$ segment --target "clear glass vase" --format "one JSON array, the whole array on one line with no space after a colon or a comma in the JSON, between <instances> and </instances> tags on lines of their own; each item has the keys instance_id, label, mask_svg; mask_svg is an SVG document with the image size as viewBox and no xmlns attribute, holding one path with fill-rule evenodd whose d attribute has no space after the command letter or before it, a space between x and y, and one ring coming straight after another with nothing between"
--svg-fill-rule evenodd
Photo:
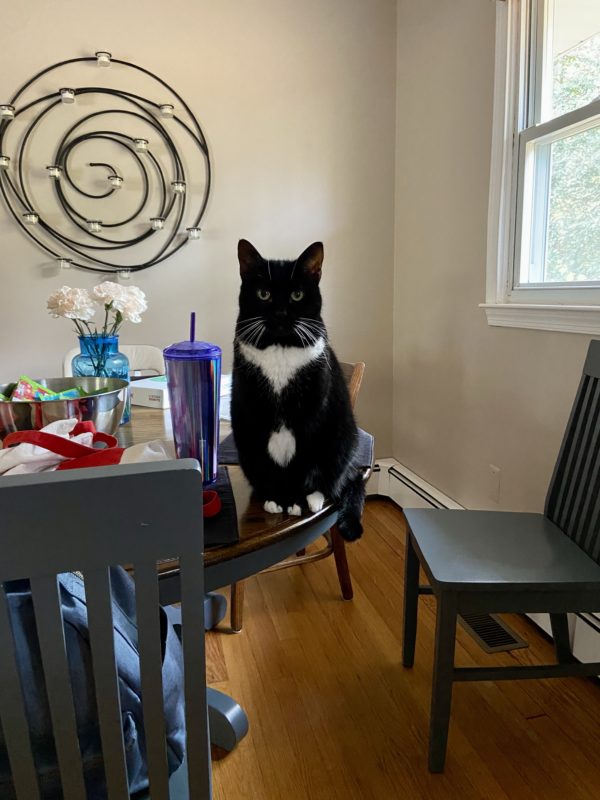
<instances>
[{"instance_id":1,"label":"clear glass vase","mask_svg":"<svg viewBox=\"0 0 600 800\"><path fill-rule=\"evenodd\" d=\"M94 376L121 379L129 382L129 362L127 357L118 351L119 341L119 336L88 335L79 337L80 353L73 358L72 363L73 376L90 377ZM130 402L130 393L128 388L126 397L121 424L129 422L131 413Z\"/></svg>"}]
</instances>

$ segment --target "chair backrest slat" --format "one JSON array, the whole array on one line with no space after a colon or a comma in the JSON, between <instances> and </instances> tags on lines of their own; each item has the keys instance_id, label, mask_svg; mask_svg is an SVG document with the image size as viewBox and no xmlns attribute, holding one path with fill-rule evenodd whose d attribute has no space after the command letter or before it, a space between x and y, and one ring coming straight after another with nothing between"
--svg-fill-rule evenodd
<instances>
[{"instance_id":1,"label":"chair backrest slat","mask_svg":"<svg viewBox=\"0 0 600 800\"><path fill-rule=\"evenodd\" d=\"M600 559L600 507L597 499L600 489L600 341L591 341L582 376L548 492L545 514L596 561Z\"/></svg>"},{"instance_id":2,"label":"chair backrest slat","mask_svg":"<svg viewBox=\"0 0 600 800\"><path fill-rule=\"evenodd\" d=\"M114 634L111 599L110 576L108 566L98 569L86 570L84 574L86 598L96 697L101 738L104 767L109 800L128 800L129 796L125 758L118 679L114 643Z\"/></svg>"},{"instance_id":3,"label":"chair backrest slat","mask_svg":"<svg viewBox=\"0 0 600 800\"><path fill-rule=\"evenodd\" d=\"M353 411L356 404L365 369L365 362L359 362L353 363L345 362L340 362L341 369L348 388L351 404Z\"/></svg>"},{"instance_id":4,"label":"chair backrest slat","mask_svg":"<svg viewBox=\"0 0 600 800\"><path fill-rule=\"evenodd\" d=\"M77 800L85 796L85 792L75 714L66 649L58 583L56 576L38 576L30 580L35 616L37 633L52 724L63 793L65 800Z\"/></svg>"},{"instance_id":5,"label":"chair backrest slat","mask_svg":"<svg viewBox=\"0 0 600 800\"><path fill-rule=\"evenodd\" d=\"M0 715L11 768L13 782L18 796L32 800L40 800L39 788L35 766L32 755L28 724L24 706L22 689L15 659L14 639L10 620L7 600L3 587L0 587L0 661Z\"/></svg>"},{"instance_id":6,"label":"chair backrest slat","mask_svg":"<svg viewBox=\"0 0 600 800\"><path fill-rule=\"evenodd\" d=\"M582 515L577 513L581 508L581 500L583 488L590 480L589 468L593 463L594 448L592 446L598 435L597 423L600 406L598 402L600 391L599 381L584 375L575 412L572 421L569 442L563 453L563 465L556 506L557 517L562 527L569 528L570 536L574 534ZM589 473L584 470L587 464Z\"/></svg>"},{"instance_id":7,"label":"chair backrest slat","mask_svg":"<svg viewBox=\"0 0 600 800\"><path fill-rule=\"evenodd\" d=\"M589 515L589 520L587 526L588 534L584 548L596 562L600 563L600 536L598 532L600 529L600 474L595 481L595 504L590 508Z\"/></svg>"},{"instance_id":8,"label":"chair backrest slat","mask_svg":"<svg viewBox=\"0 0 600 800\"><path fill-rule=\"evenodd\" d=\"M575 490L571 493L569 515L573 517L573 538L584 548L593 546L593 526L590 527L591 517L600 487L600 379L589 380L591 385L588 400L589 411L586 415L586 428L583 434L579 457L579 466L574 480Z\"/></svg>"},{"instance_id":9,"label":"chair backrest slat","mask_svg":"<svg viewBox=\"0 0 600 800\"><path fill-rule=\"evenodd\" d=\"M158 581L156 570L156 561L148 563L135 563L136 614L140 657L141 680L149 780L152 800L169 800L167 757L165 737L166 733L163 706L162 660L160 630Z\"/></svg>"},{"instance_id":10,"label":"chair backrest slat","mask_svg":"<svg viewBox=\"0 0 600 800\"><path fill-rule=\"evenodd\" d=\"M202 575L203 555L194 548L187 548L180 556L180 573L182 604L182 626L184 665L185 695L186 700L185 711L187 735L187 762L190 798L210 798L211 774L210 745L208 734L205 668L202 664L199 670L197 657L198 647L202 651L204 644L204 581L197 579L198 574Z\"/></svg>"}]
</instances>

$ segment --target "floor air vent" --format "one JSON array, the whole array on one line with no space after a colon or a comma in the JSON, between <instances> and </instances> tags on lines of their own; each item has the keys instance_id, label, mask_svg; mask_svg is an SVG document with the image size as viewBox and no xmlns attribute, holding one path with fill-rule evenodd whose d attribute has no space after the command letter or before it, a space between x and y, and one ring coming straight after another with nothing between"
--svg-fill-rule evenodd
<instances>
[{"instance_id":1,"label":"floor air vent","mask_svg":"<svg viewBox=\"0 0 600 800\"><path fill-rule=\"evenodd\" d=\"M461 625L486 653L491 653L528 647L528 642L519 636L496 614L482 614L474 613L472 614L459 615L458 619Z\"/></svg>"}]
</instances>

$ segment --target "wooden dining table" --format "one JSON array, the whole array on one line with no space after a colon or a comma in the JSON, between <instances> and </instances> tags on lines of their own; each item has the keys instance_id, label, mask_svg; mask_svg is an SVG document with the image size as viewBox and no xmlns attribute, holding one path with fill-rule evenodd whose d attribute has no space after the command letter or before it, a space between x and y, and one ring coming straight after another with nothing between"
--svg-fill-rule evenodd
<instances>
[{"instance_id":1,"label":"wooden dining table","mask_svg":"<svg viewBox=\"0 0 600 800\"><path fill-rule=\"evenodd\" d=\"M252 491L239 465L228 465L228 470L234 496L238 522L239 540L232 543L208 548L204 550L205 582L206 591L211 591L238 582L271 566L300 551L331 528L337 517L337 509L328 502L320 512L304 514L300 517L265 512L261 504L252 498ZM134 406L130 423L120 427L118 435L121 446L129 446L153 440L161 440L172 448L172 431L170 411L166 410ZM159 568L159 586L161 603L167 605L179 601L179 577L177 561L164 561ZM231 430L228 422L221 422L221 440Z\"/></svg>"},{"instance_id":2,"label":"wooden dining table","mask_svg":"<svg viewBox=\"0 0 600 800\"><path fill-rule=\"evenodd\" d=\"M267 514L259 502L252 498L252 491L239 465L227 465L235 502L239 537L237 541L204 549L205 617L209 628L222 618L224 601L219 603L220 598L213 590L236 583L286 559L304 548L331 528L337 518L337 511L330 502L321 511L297 517L284 514ZM248 719L243 709L234 699L210 686L207 690L208 711L211 743L229 751L241 741L248 731ZM174 455L170 411L134 406L130 422L120 427L118 437L120 445L126 447L154 440L161 440ZM178 560L162 560L158 566L160 602L174 623L180 622L178 610L173 604L179 603L181 596ZM221 441L230 431L229 423L221 422Z\"/></svg>"}]
</instances>

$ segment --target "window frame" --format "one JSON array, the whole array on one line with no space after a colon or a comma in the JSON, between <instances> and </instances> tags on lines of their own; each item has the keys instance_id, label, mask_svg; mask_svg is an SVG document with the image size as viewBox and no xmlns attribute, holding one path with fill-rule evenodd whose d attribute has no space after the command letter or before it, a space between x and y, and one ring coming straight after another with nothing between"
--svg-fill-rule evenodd
<instances>
[{"instance_id":1,"label":"window frame","mask_svg":"<svg viewBox=\"0 0 600 800\"><path fill-rule=\"evenodd\" d=\"M494 103L488 220L486 302L481 304L491 325L598 334L600 330L600 285L520 284L516 280L519 271L523 224L524 191L532 177L524 172L532 159L526 159L526 151L537 143L550 143L567 131L569 135L592 125L600 118L600 100L535 125L535 120L540 118L544 102L542 81L534 79L543 69L544 48L538 46L530 49L531 33L535 29L537 43L542 39L545 27L544 19L551 7L547 0L496 0L496 21ZM543 169L537 179L544 180ZM544 178L548 181L549 169Z\"/></svg>"}]
</instances>

